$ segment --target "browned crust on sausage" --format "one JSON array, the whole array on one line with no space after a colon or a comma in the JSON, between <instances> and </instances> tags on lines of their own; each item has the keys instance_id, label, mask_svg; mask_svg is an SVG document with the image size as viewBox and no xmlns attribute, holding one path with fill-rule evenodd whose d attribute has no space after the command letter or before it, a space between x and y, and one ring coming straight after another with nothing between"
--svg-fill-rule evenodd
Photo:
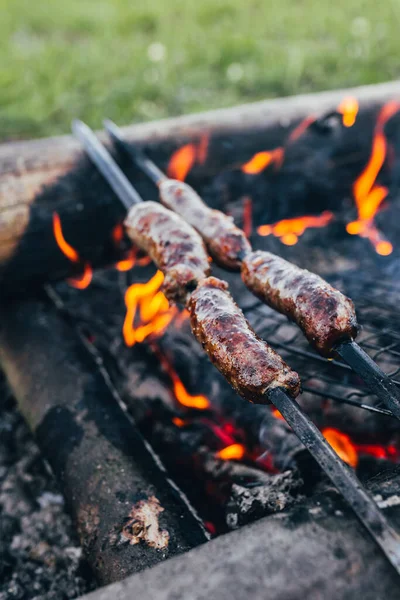
<instances>
[{"instance_id":1,"label":"browned crust on sausage","mask_svg":"<svg viewBox=\"0 0 400 600\"><path fill-rule=\"evenodd\" d=\"M228 286L226 282L210 276L201 282L189 299L188 305L193 333L206 352L213 363L237 392L249 401L262 404L269 403L265 393L277 387L284 388L291 396L296 397L300 390L300 380L298 374L290 369L279 355L264 341L257 336L228 291Z\"/></svg>"},{"instance_id":2,"label":"browned crust on sausage","mask_svg":"<svg viewBox=\"0 0 400 600\"><path fill-rule=\"evenodd\" d=\"M192 188L183 182L168 179L162 182L159 187L160 197L164 205L178 213L199 232L215 262L224 268L231 270L240 270L241 262L244 256L251 251L251 247L243 231L234 224L232 217L226 215L220 211L209 208Z\"/></svg>"},{"instance_id":3,"label":"browned crust on sausage","mask_svg":"<svg viewBox=\"0 0 400 600\"><path fill-rule=\"evenodd\" d=\"M125 222L128 234L132 241L148 254L157 266L164 274L163 290L169 300L184 303L188 293L196 287L199 281L206 277L210 272L209 260L202 240L198 233L178 215L155 202L148 201L134 206L130 211Z\"/></svg>"},{"instance_id":4,"label":"browned crust on sausage","mask_svg":"<svg viewBox=\"0 0 400 600\"><path fill-rule=\"evenodd\" d=\"M353 302L317 275L300 268L269 252L258 251L250 254L244 259L242 267L242 278L247 287L264 302L276 310L284 314L301 328L308 340L323 356L330 357L334 356L334 346L342 340L355 338L358 331L358 325Z\"/></svg>"}]
</instances>

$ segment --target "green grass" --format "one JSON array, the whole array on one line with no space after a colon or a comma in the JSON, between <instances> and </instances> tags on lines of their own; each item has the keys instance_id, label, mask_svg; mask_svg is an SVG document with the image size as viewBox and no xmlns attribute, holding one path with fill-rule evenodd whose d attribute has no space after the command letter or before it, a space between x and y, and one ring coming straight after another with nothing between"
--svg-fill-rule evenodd
<instances>
[{"instance_id":1,"label":"green grass","mask_svg":"<svg viewBox=\"0 0 400 600\"><path fill-rule=\"evenodd\" d=\"M154 119L270 97L383 81L400 77L400 0L273 0L149 0L142 2L125 0L0 0L0 138L31 137L69 132L70 119L79 116L95 127L100 127L102 118L107 115L120 123Z\"/></svg>"}]
</instances>

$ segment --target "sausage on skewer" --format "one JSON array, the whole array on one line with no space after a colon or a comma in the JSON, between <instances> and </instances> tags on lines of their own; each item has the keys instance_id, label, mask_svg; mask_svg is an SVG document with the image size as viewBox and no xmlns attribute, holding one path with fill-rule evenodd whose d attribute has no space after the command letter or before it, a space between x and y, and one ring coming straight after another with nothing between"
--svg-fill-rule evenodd
<instances>
[{"instance_id":1,"label":"sausage on skewer","mask_svg":"<svg viewBox=\"0 0 400 600\"><path fill-rule=\"evenodd\" d=\"M181 215L183 219L192 225L199 233L203 239L212 257L219 266L231 270L240 270L241 262L244 256L252 250L244 232L234 224L233 218L218 210L214 210L207 206L193 188L181 181L170 179L164 179L158 184L160 199L165 206Z\"/></svg>"},{"instance_id":2,"label":"sausage on skewer","mask_svg":"<svg viewBox=\"0 0 400 600\"><path fill-rule=\"evenodd\" d=\"M199 281L207 277L210 272L209 260L202 239L196 231L178 215L155 202L149 201L135 205L131 208L125 221L127 232L132 241L149 255L158 268L164 272L163 290L169 301L185 303L188 293L195 289Z\"/></svg>"},{"instance_id":3,"label":"sausage on skewer","mask_svg":"<svg viewBox=\"0 0 400 600\"><path fill-rule=\"evenodd\" d=\"M301 268L271 253L262 251L257 251L249 254L244 258L242 265L242 278L249 290L274 309L284 314L301 328L310 343L325 357L331 357L334 353L334 346L344 340L351 340L357 335L358 327L354 305L352 301L317 275Z\"/></svg>"},{"instance_id":4,"label":"sausage on skewer","mask_svg":"<svg viewBox=\"0 0 400 600\"><path fill-rule=\"evenodd\" d=\"M300 391L300 378L267 343L259 338L252 329L230 294L227 283L214 277L209 277L201 282L191 295L187 305L190 315L192 330L196 338L202 346L215 366L219 369L233 388L242 396L251 402L264 404L269 402L267 393L275 388L283 388L292 397L296 397Z\"/></svg>"}]
</instances>

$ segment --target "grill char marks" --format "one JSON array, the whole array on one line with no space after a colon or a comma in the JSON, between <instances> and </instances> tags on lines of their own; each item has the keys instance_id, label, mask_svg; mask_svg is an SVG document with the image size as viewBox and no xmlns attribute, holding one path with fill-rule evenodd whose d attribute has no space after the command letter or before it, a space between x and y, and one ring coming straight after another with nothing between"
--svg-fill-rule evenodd
<instances>
[{"instance_id":1,"label":"grill char marks","mask_svg":"<svg viewBox=\"0 0 400 600\"><path fill-rule=\"evenodd\" d=\"M189 299L188 305L193 333L206 352L213 363L237 392L251 402L262 404L269 403L265 393L277 387L283 387L292 397L296 397L300 390L300 380L298 374L290 369L279 355L265 342L256 335L228 291L228 286L226 282L210 276L200 283Z\"/></svg>"},{"instance_id":2,"label":"grill char marks","mask_svg":"<svg viewBox=\"0 0 400 600\"><path fill-rule=\"evenodd\" d=\"M317 275L300 268L269 252L258 251L250 254L244 259L242 267L242 278L247 287L265 303L285 315L300 327L310 343L323 356L331 358L334 354L334 347L339 341L356 338L358 327L354 305L352 301Z\"/></svg>"},{"instance_id":3,"label":"grill char marks","mask_svg":"<svg viewBox=\"0 0 400 600\"><path fill-rule=\"evenodd\" d=\"M128 234L132 241L148 254L156 265L165 275L163 290L170 301L184 303L188 293L194 289L200 281L206 277L210 272L209 260L202 240L198 233L178 215L155 202L148 201L134 206L130 211L125 222Z\"/></svg>"},{"instance_id":4,"label":"grill char marks","mask_svg":"<svg viewBox=\"0 0 400 600\"><path fill-rule=\"evenodd\" d=\"M183 219L189 223L199 232L215 262L224 268L231 270L240 270L241 262L244 256L251 251L250 245L243 231L234 224L233 219L220 211L209 208L192 188L183 182L168 179L162 182L159 186L160 198L164 205L181 215Z\"/></svg>"}]
</instances>

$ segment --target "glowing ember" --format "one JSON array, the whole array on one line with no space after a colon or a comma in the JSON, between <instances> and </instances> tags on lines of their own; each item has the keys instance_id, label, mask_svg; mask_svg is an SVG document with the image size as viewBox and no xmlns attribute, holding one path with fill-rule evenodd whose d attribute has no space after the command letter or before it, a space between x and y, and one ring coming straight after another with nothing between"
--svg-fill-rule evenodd
<instances>
[{"instance_id":1,"label":"glowing ember","mask_svg":"<svg viewBox=\"0 0 400 600\"><path fill-rule=\"evenodd\" d=\"M342 122L345 127L352 127L355 123L356 119L359 109L359 104L356 98L352 97L347 97L338 105L337 111L342 114Z\"/></svg>"},{"instance_id":2,"label":"glowing ember","mask_svg":"<svg viewBox=\"0 0 400 600\"><path fill-rule=\"evenodd\" d=\"M315 228L324 227L333 220L334 216L332 212L328 211L324 211L320 216L310 216L298 217L290 219L286 219L278 222L272 225L262 225L258 227L257 231L259 235L264 236L273 235L279 238L282 243L289 246L294 245L298 242L298 238L309 228Z\"/></svg>"},{"instance_id":3,"label":"glowing ember","mask_svg":"<svg viewBox=\"0 0 400 600\"><path fill-rule=\"evenodd\" d=\"M217 452L217 457L223 460L239 460L243 458L246 453L246 450L243 444L235 443L228 446Z\"/></svg>"},{"instance_id":4,"label":"glowing ember","mask_svg":"<svg viewBox=\"0 0 400 600\"><path fill-rule=\"evenodd\" d=\"M358 219L348 224L346 228L347 232L352 235L358 235L368 239L373 245L377 253L386 256L392 253L393 248L391 244L386 240L375 226L374 219L388 193L388 188L376 184L376 180L384 164L387 154L387 141L384 132L384 127L388 120L400 110L400 103L392 101L385 105L381 110L378 116L374 132L371 154L368 162L365 168L354 184L353 189L353 193L357 208L358 214Z\"/></svg>"},{"instance_id":5,"label":"glowing ember","mask_svg":"<svg viewBox=\"0 0 400 600\"><path fill-rule=\"evenodd\" d=\"M273 407L272 412L273 416L278 419L283 420L284 420L284 418L278 409L274 408Z\"/></svg>"},{"instance_id":6,"label":"glowing ember","mask_svg":"<svg viewBox=\"0 0 400 600\"><path fill-rule=\"evenodd\" d=\"M358 455L355 446L349 436L333 428L326 428L321 431L325 438L342 460L355 469L358 463Z\"/></svg>"},{"instance_id":7,"label":"glowing ember","mask_svg":"<svg viewBox=\"0 0 400 600\"><path fill-rule=\"evenodd\" d=\"M173 423L178 427L184 427L186 424L186 422L182 419L178 417L174 417L172 420Z\"/></svg>"},{"instance_id":8,"label":"glowing ember","mask_svg":"<svg viewBox=\"0 0 400 600\"><path fill-rule=\"evenodd\" d=\"M160 335L166 328L177 313L177 307L170 307L167 299L160 289L164 279L162 271L158 271L147 283L136 283L131 285L127 290L125 294L125 302L127 310L123 327L123 335L126 345L130 347L137 343L142 343L149 335ZM139 323L135 324L139 316Z\"/></svg>"},{"instance_id":9,"label":"glowing ember","mask_svg":"<svg viewBox=\"0 0 400 600\"><path fill-rule=\"evenodd\" d=\"M396 446L392 445L384 446L380 445L368 444L355 444L356 448L359 454L363 454L372 456L379 459L385 459L397 463L400 458L400 450Z\"/></svg>"},{"instance_id":10,"label":"glowing ember","mask_svg":"<svg viewBox=\"0 0 400 600\"><path fill-rule=\"evenodd\" d=\"M242 172L252 175L257 174L264 170L269 164L274 164L278 168L280 167L283 161L284 155L284 149L280 147L270 151L263 151L256 154L246 163L241 167Z\"/></svg>"},{"instance_id":11,"label":"glowing ember","mask_svg":"<svg viewBox=\"0 0 400 600\"><path fill-rule=\"evenodd\" d=\"M62 229L60 217L55 211L53 214L53 233L58 246L62 253L72 262L81 265L83 272L80 277L72 278L67 279L67 282L72 286L78 289L84 289L89 286L92 280L92 269L89 263L81 261L78 252L65 240Z\"/></svg>"},{"instance_id":12,"label":"glowing ember","mask_svg":"<svg viewBox=\"0 0 400 600\"><path fill-rule=\"evenodd\" d=\"M209 136L206 134L202 136L197 144L186 144L173 153L167 168L167 175L171 178L173 178L184 182L188 174L194 165L195 164L203 164L207 157L208 146L209 140Z\"/></svg>"}]
</instances>

